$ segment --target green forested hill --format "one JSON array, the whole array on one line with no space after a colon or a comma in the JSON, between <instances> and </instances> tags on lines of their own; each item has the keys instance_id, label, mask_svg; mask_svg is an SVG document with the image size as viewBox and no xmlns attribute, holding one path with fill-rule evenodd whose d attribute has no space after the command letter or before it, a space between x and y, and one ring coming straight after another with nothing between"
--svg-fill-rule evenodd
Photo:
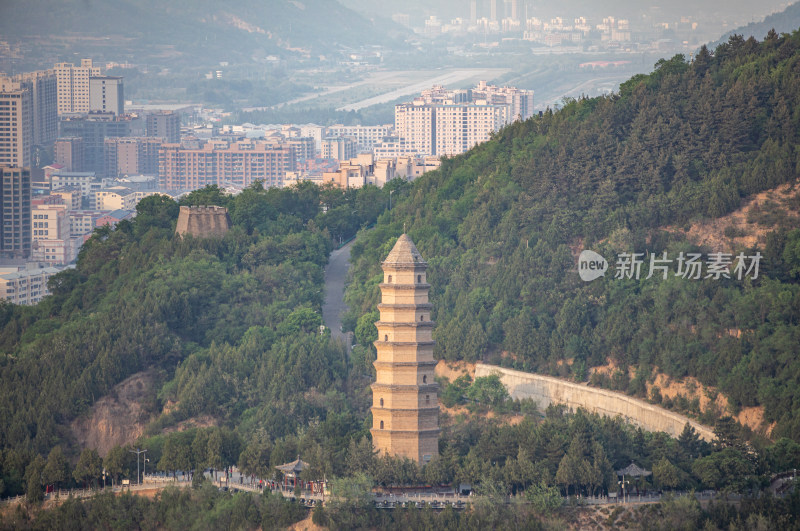
<instances>
[{"instance_id":1,"label":"green forested hill","mask_svg":"<svg viewBox=\"0 0 800 531\"><path fill-rule=\"evenodd\" d=\"M800 358L800 230L776 225L762 249L735 249L749 255L762 253L759 278L690 280L670 274L668 278L614 279L614 257L624 252L677 258L680 252L718 253L724 249L695 249L680 231L693 220L718 217L737 208L744 197L797 179L800 112L800 34L778 36L771 32L763 42L735 37L712 51L703 48L690 65L682 55L658 62L652 74L637 76L622 85L618 95L569 102L559 111L506 127L492 139L461 156L444 160L441 169L416 181L409 199L400 203L374 230L360 235L353 250L353 280L348 292L351 326L378 302L379 264L404 226L430 264L431 299L435 306L437 355L446 359L486 359L520 368L586 380L588 368L612 361L620 367L635 366L638 370L632 381L623 370L603 384L644 396L645 382L656 368L674 377L691 375L729 395L734 408L763 404L768 421L778 421L772 436L787 435L800 441ZM591 248L609 260L611 268L605 277L586 284L577 275L577 252Z\"/></svg>"},{"instance_id":2,"label":"green forested hill","mask_svg":"<svg viewBox=\"0 0 800 531\"><path fill-rule=\"evenodd\" d=\"M270 430L267 442L292 434L315 418L328 438L358 435L364 416L351 413L360 403L342 401L349 372L348 354L340 343L320 333L323 269L334 240L351 236L361 224L373 223L387 203L390 186L381 191L373 186L350 192L305 185L290 189L264 189L256 184L234 198L222 195L214 186L188 194L181 204L216 204L228 207L234 226L224 238L198 239L173 235L180 205L162 195L141 200L135 220L97 229L80 252L77 267L54 276L49 285L53 294L32 308L0 303L0 496L16 495L24 490L34 492L46 483L66 482L69 478L42 471L44 458L56 454L74 458L79 453L69 432L68 425L125 378L140 371L155 370L158 384L142 405L154 421L151 434L200 414L215 418L227 440L248 441L258 428ZM149 454L157 463L161 452Z\"/></svg>"}]
</instances>

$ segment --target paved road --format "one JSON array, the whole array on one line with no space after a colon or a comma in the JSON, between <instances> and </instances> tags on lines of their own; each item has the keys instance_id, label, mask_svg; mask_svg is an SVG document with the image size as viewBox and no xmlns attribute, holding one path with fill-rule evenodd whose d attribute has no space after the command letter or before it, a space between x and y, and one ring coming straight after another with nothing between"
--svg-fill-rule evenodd
<instances>
[{"instance_id":1,"label":"paved road","mask_svg":"<svg viewBox=\"0 0 800 531\"><path fill-rule=\"evenodd\" d=\"M352 241L341 248L333 251L329 258L329 262L325 269L325 297L322 309L324 325L330 329L333 337L337 337L348 343L348 335L341 332L341 314L348 309L344 301L344 294L345 282L349 266L350 253Z\"/></svg>"}]
</instances>

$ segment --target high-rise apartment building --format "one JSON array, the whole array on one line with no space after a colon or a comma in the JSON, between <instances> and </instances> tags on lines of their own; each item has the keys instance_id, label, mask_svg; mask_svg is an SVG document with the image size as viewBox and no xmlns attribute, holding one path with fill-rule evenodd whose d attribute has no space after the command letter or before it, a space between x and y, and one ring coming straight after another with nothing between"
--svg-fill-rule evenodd
<instances>
[{"instance_id":1,"label":"high-rise apartment building","mask_svg":"<svg viewBox=\"0 0 800 531\"><path fill-rule=\"evenodd\" d=\"M163 138L166 143L180 143L180 129L181 125L179 113L172 111L161 111L146 114L146 136L153 137Z\"/></svg>"},{"instance_id":2,"label":"high-rise apartment building","mask_svg":"<svg viewBox=\"0 0 800 531\"><path fill-rule=\"evenodd\" d=\"M509 87L497 87L481 82L472 91L460 90L447 90L439 85L425 91L411 103L395 105L395 132L398 138L395 142L408 154L434 155L438 156L462 154L477 144L487 141L492 133L515 120L529 118L533 113L533 92ZM380 145L380 155L385 156L384 149L393 146Z\"/></svg>"},{"instance_id":3,"label":"high-rise apartment building","mask_svg":"<svg viewBox=\"0 0 800 531\"><path fill-rule=\"evenodd\" d=\"M161 188L169 190L189 190L201 188L209 184L216 184L222 187L230 185L243 188L251 185L256 181L261 181L265 187L281 187L286 173L296 170L296 159L294 149L286 145L277 145L256 141L243 141L230 144L225 141L210 141L194 149L188 149L179 144L162 144L159 155L159 180Z\"/></svg>"},{"instance_id":4,"label":"high-rise apartment building","mask_svg":"<svg viewBox=\"0 0 800 531\"><path fill-rule=\"evenodd\" d=\"M61 137L81 137L83 142L84 164L83 171L95 172L101 178L105 176L105 138L126 137L130 135L131 127L130 119L126 116L119 116L109 113L92 113L87 116L78 116L62 119L59 124Z\"/></svg>"},{"instance_id":5,"label":"high-rise apartment building","mask_svg":"<svg viewBox=\"0 0 800 531\"><path fill-rule=\"evenodd\" d=\"M30 169L26 167L13 167L0 165L0 182L3 186L0 190L0 203L2 207L1 215L2 227L0 246L0 252L4 257L17 258L29 258L31 249L31 182Z\"/></svg>"},{"instance_id":6,"label":"high-rise apartment building","mask_svg":"<svg viewBox=\"0 0 800 531\"><path fill-rule=\"evenodd\" d=\"M89 92L90 96L89 111L92 112L112 113L118 116L124 114L124 96L123 77L101 76L90 77L89 84Z\"/></svg>"},{"instance_id":7,"label":"high-rise apartment building","mask_svg":"<svg viewBox=\"0 0 800 531\"><path fill-rule=\"evenodd\" d=\"M379 305L380 319L376 324L379 338L374 343L377 350L377 358L375 362L376 380L372 386L373 398L372 412L373 424L371 431L374 446L379 452L409 458L419 463L427 463L438 454L439 417L438 386L434 379L435 361L433 355L434 341L431 336L435 324L431 319L432 306L428 301L430 286L426 281L427 264L408 235L402 234L382 265L385 280L380 285L382 299Z\"/></svg>"},{"instance_id":8,"label":"high-rise apartment building","mask_svg":"<svg viewBox=\"0 0 800 531\"><path fill-rule=\"evenodd\" d=\"M58 104L58 113L86 113L90 111L90 77L102 76L100 67L94 67L91 59L82 59L80 67L70 63L57 63L54 67L57 78Z\"/></svg>"},{"instance_id":9,"label":"high-rise apartment building","mask_svg":"<svg viewBox=\"0 0 800 531\"><path fill-rule=\"evenodd\" d=\"M31 90L19 82L5 78L0 80L0 165L18 167L30 166L33 146L33 103Z\"/></svg>"},{"instance_id":10,"label":"high-rise apartment building","mask_svg":"<svg viewBox=\"0 0 800 531\"><path fill-rule=\"evenodd\" d=\"M61 170L69 172L79 172L84 170L84 158L83 139L79 137L64 137L56 140L54 152L55 163L61 166Z\"/></svg>"},{"instance_id":11,"label":"high-rise apartment building","mask_svg":"<svg viewBox=\"0 0 800 531\"><path fill-rule=\"evenodd\" d=\"M54 70L46 70L20 74L13 77L11 81L19 83L22 88L26 88L31 92L33 144L37 146L43 146L51 144L56 138L58 133L57 98L57 79Z\"/></svg>"}]
</instances>

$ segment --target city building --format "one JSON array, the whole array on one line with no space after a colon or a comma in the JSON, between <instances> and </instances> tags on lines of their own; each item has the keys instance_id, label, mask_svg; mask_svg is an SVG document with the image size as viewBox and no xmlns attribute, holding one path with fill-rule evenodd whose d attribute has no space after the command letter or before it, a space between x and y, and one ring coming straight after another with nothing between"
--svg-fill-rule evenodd
<instances>
[{"instance_id":1,"label":"city building","mask_svg":"<svg viewBox=\"0 0 800 531\"><path fill-rule=\"evenodd\" d=\"M118 186L100 189L94 192L94 208L97 210L124 210L133 211L140 200L145 197L152 195L158 195L158 192L152 191L148 192L136 191L129 188Z\"/></svg>"},{"instance_id":2,"label":"city building","mask_svg":"<svg viewBox=\"0 0 800 531\"><path fill-rule=\"evenodd\" d=\"M22 305L31 305L37 303L48 294L47 282L52 276L66 269L53 267L40 268L36 267L24 268L0 268L0 297L12 303Z\"/></svg>"},{"instance_id":3,"label":"city building","mask_svg":"<svg viewBox=\"0 0 800 531\"><path fill-rule=\"evenodd\" d=\"M31 90L22 83L14 81L3 77L0 81L0 166L30 167L32 158L33 138L33 99Z\"/></svg>"},{"instance_id":4,"label":"city building","mask_svg":"<svg viewBox=\"0 0 800 531\"><path fill-rule=\"evenodd\" d=\"M101 113L97 112L82 116L73 116L62 118L59 125L60 137L82 137L84 162L83 171L93 171L100 177L105 177L105 138L126 137L130 136L132 118L128 116L118 116L112 113Z\"/></svg>"},{"instance_id":5,"label":"city building","mask_svg":"<svg viewBox=\"0 0 800 531\"><path fill-rule=\"evenodd\" d=\"M82 193L80 188L76 187L66 187L57 189L50 192L50 196L59 198L67 207L67 211L78 210L81 208L81 203Z\"/></svg>"},{"instance_id":6,"label":"city building","mask_svg":"<svg viewBox=\"0 0 800 531\"><path fill-rule=\"evenodd\" d=\"M95 228L99 226L98 220L105 219L109 215L109 211L87 210L78 210L69 212L70 233L74 236L84 235L88 238Z\"/></svg>"},{"instance_id":7,"label":"city building","mask_svg":"<svg viewBox=\"0 0 800 531\"><path fill-rule=\"evenodd\" d=\"M92 59L82 59L80 67L70 63L57 63L54 67L57 79L58 105L58 114L73 113L88 113L90 109L90 77L101 76L101 68L93 66Z\"/></svg>"},{"instance_id":8,"label":"city building","mask_svg":"<svg viewBox=\"0 0 800 531\"><path fill-rule=\"evenodd\" d=\"M119 138L106 138L104 142L104 174L108 179L123 175L158 175L159 150L164 142L163 138L149 137L123 137Z\"/></svg>"},{"instance_id":9,"label":"city building","mask_svg":"<svg viewBox=\"0 0 800 531\"><path fill-rule=\"evenodd\" d=\"M56 190L67 187L80 189L82 196L88 197L93 191L92 184L98 182L94 172L68 172L61 171L50 174L50 190Z\"/></svg>"},{"instance_id":10,"label":"city building","mask_svg":"<svg viewBox=\"0 0 800 531\"><path fill-rule=\"evenodd\" d=\"M327 137L349 137L356 141L358 151L363 152L372 151L375 145L383 141L384 138L392 135L393 131L392 125L367 126L356 125L354 126L335 125L327 127Z\"/></svg>"},{"instance_id":11,"label":"city building","mask_svg":"<svg viewBox=\"0 0 800 531\"><path fill-rule=\"evenodd\" d=\"M296 159L298 165L308 160L312 160L316 158L316 153L317 153L315 140L311 137L291 137L282 142L281 143L294 148Z\"/></svg>"},{"instance_id":12,"label":"city building","mask_svg":"<svg viewBox=\"0 0 800 531\"><path fill-rule=\"evenodd\" d=\"M374 343L377 350L377 359L373 364L376 370L376 382L372 384L373 404L371 409L373 420L371 432L374 446L380 453L405 457L424 464L438 455L439 418L438 389L434 376L436 361L433 357L434 342L432 338L434 323L431 319L432 306L428 301L430 286L426 281L427 264L408 235L402 234L382 265L384 279L380 286L382 299L379 305L380 319L376 324L379 339Z\"/></svg>"},{"instance_id":13,"label":"city building","mask_svg":"<svg viewBox=\"0 0 800 531\"><path fill-rule=\"evenodd\" d=\"M115 227L120 221L133 218L134 212L133 210L127 210L119 209L104 214L96 219L96 226L99 227L106 226Z\"/></svg>"},{"instance_id":14,"label":"city building","mask_svg":"<svg viewBox=\"0 0 800 531\"><path fill-rule=\"evenodd\" d=\"M49 145L56 139L58 132L57 99L57 80L54 70L45 70L19 74L9 78L0 78L0 86L12 83L18 84L20 88L29 90L31 98L32 141L35 146L44 146Z\"/></svg>"},{"instance_id":15,"label":"city building","mask_svg":"<svg viewBox=\"0 0 800 531\"><path fill-rule=\"evenodd\" d=\"M533 115L533 92L509 87L497 87L481 82L472 91L448 90L438 86L422 92L421 96L408 103L395 105L395 130L398 140L389 139L375 147L376 155L383 157L413 154L442 156L460 154L489 139L492 133L515 120L524 120Z\"/></svg>"},{"instance_id":16,"label":"city building","mask_svg":"<svg viewBox=\"0 0 800 531\"><path fill-rule=\"evenodd\" d=\"M348 160L355 157L357 153L357 147L356 143L352 138L346 137L327 137L322 140L321 147L321 158L332 159L343 161Z\"/></svg>"},{"instance_id":17,"label":"city building","mask_svg":"<svg viewBox=\"0 0 800 531\"><path fill-rule=\"evenodd\" d=\"M155 112L149 112L146 116L146 136L161 138L167 143L180 143L181 139L180 130L181 125L180 114L174 111L159 111Z\"/></svg>"},{"instance_id":18,"label":"city building","mask_svg":"<svg viewBox=\"0 0 800 531\"><path fill-rule=\"evenodd\" d=\"M31 259L35 261L45 263L51 266L62 265L73 261L76 253L71 244L70 235L70 223L67 206L60 197L48 196L43 198L33 200L31 209L32 225L32 244Z\"/></svg>"},{"instance_id":19,"label":"city building","mask_svg":"<svg viewBox=\"0 0 800 531\"><path fill-rule=\"evenodd\" d=\"M209 141L196 147L184 147L180 144L162 144L159 155L159 180L162 190L191 190L201 188L209 184L216 184L221 187L231 185L241 188L247 187L256 181L261 181L265 187L282 186L285 173L296 170L296 160L294 148L284 145L276 145L262 141L248 140L230 143L223 141Z\"/></svg>"},{"instance_id":20,"label":"city building","mask_svg":"<svg viewBox=\"0 0 800 531\"><path fill-rule=\"evenodd\" d=\"M104 76L95 76L90 78L89 83L90 92L89 111L93 112L112 113L118 116L124 114L124 86L122 77Z\"/></svg>"},{"instance_id":21,"label":"city building","mask_svg":"<svg viewBox=\"0 0 800 531\"><path fill-rule=\"evenodd\" d=\"M322 139L326 136L326 127L313 124L307 124L299 126L301 137L309 137L314 139L316 152L320 154L321 150Z\"/></svg>"},{"instance_id":22,"label":"city building","mask_svg":"<svg viewBox=\"0 0 800 531\"><path fill-rule=\"evenodd\" d=\"M83 139L79 137L63 137L56 139L54 147L54 155L55 163L61 165L63 171L79 172L84 170L84 160Z\"/></svg>"},{"instance_id":23,"label":"city building","mask_svg":"<svg viewBox=\"0 0 800 531\"><path fill-rule=\"evenodd\" d=\"M2 241L0 241L0 253L3 257L16 259L29 258L31 248L31 178L29 168L11 167L0 165L0 174L2 185L0 192L0 204L2 204Z\"/></svg>"}]
</instances>

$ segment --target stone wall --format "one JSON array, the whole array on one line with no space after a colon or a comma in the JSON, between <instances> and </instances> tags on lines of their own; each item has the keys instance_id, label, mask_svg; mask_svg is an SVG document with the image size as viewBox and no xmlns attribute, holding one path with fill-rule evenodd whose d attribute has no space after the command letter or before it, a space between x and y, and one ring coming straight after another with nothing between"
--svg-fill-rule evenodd
<instances>
[{"instance_id":1,"label":"stone wall","mask_svg":"<svg viewBox=\"0 0 800 531\"><path fill-rule=\"evenodd\" d=\"M230 217L226 208L217 206L181 206L178 220L176 228L176 233L182 236L188 233L195 237L223 237L228 231L232 225Z\"/></svg>"},{"instance_id":2,"label":"stone wall","mask_svg":"<svg viewBox=\"0 0 800 531\"><path fill-rule=\"evenodd\" d=\"M564 405L572 409L582 408L588 411L612 417L621 416L626 421L650 431L661 431L678 438L687 422L696 430L700 438L709 442L715 438L712 429L684 416L635 398L619 393L546 376L479 363L476 364L475 377L483 377L497 373L513 399L529 398L535 401L541 411L551 404Z\"/></svg>"}]
</instances>

